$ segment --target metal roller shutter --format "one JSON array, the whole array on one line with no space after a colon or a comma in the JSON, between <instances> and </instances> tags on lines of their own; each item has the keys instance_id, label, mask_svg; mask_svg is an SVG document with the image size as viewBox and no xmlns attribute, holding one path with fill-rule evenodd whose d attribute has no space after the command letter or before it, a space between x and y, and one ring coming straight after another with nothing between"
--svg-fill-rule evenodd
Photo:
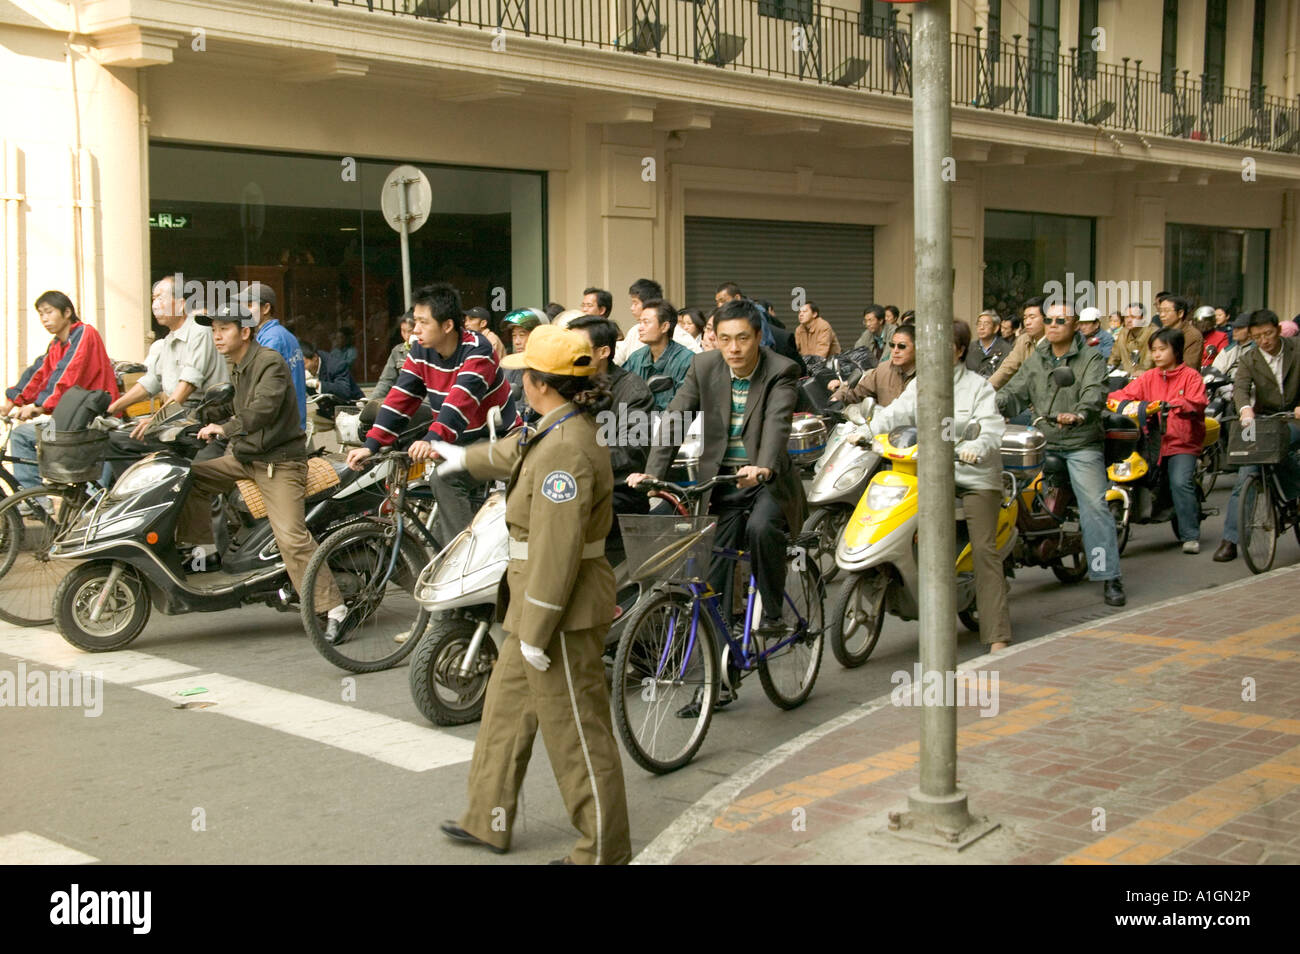
<instances>
[{"instance_id":1,"label":"metal roller shutter","mask_svg":"<svg viewBox=\"0 0 1300 954\"><path fill-rule=\"evenodd\" d=\"M685 259L686 299L678 307L699 307L711 311L716 287L724 281L735 281L749 297L771 301L779 319L792 331L798 324L791 306L795 287L805 288L805 298L815 301L836 332L842 348L850 348L861 332L861 310L873 301L873 227L869 226L687 216L685 220Z\"/></svg>"}]
</instances>

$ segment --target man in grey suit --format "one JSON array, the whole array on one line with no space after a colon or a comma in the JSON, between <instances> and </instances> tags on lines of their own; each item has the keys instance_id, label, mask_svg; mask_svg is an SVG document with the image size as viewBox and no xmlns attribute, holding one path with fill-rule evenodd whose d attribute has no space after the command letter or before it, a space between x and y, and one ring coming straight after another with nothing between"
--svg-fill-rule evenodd
<instances>
[{"instance_id":1,"label":"man in grey suit","mask_svg":"<svg viewBox=\"0 0 1300 954\"><path fill-rule=\"evenodd\" d=\"M1252 340L1256 347L1242 353L1234 376L1233 395L1242 428L1248 427L1257 415L1290 412L1290 446L1294 450L1300 440L1300 339L1281 337L1278 315L1270 310L1262 309L1251 314L1249 326ZM1216 562L1230 562L1236 558L1239 526L1239 497L1247 475L1259 472L1256 466L1243 466L1238 473L1238 478L1228 504L1222 541L1212 558ZM1297 483L1295 469L1288 460L1279 469L1284 488L1294 490Z\"/></svg>"},{"instance_id":2,"label":"man in grey suit","mask_svg":"<svg viewBox=\"0 0 1300 954\"><path fill-rule=\"evenodd\" d=\"M718 515L716 545L750 551L764 612L759 635L785 633L781 622L788 532L802 527L807 506L802 485L788 455L788 442L798 391L799 366L794 362L761 345L762 315L755 303L741 298L722 305L714 322L718 350L699 354L692 361L683 384L669 405L665 423L683 420L670 412L699 412L702 417L702 450L698 477L702 483L721 473L739 477L736 487L711 494L710 511ZM668 445L653 448L646 464L650 475L663 477L671 465L683 435L670 429L661 436ZM710 582L728 614L733 605L734 562L715 560L710 572ZM728 704L736 696L725 687L718 704ZM645 475L629 475L628 486L635 486ZM689 706L679 714L690 718Z\"/></svg>"}]
</instances>

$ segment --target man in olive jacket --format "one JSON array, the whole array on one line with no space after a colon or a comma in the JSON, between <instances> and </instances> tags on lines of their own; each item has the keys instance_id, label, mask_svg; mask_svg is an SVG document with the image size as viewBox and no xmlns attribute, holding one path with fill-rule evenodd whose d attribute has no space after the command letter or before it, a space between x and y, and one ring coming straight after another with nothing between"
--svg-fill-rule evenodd
<instances>
[{"instance_id":1,"label":"man in olive jacket","mask_svg":"<svg viewBox=\"0 0 1300 954\"><path fill-rule=\"evenodd\" d=\"M276 350L259 345L254 336L258 319L240 305L214 316L198 315L196 321L212 327L216 348L227 360L234 389L233 414L222 423L208 424L199 431L200 439L224 438L230 442L225 455L192 464L193 483L178 520L175 536L178 546L186 544L208 548L212 544L211 499L214 494L230 492L237 480L253 480L263 498L276 542L295 590L301 595L303 575L317 545L306 528L304 506L307 471L305 435L297 411L297 399L287 363ZM347 610L327 567L316 582L316 606L329 617L326 639L337 640ZM198 557L196 569L201 567L206 557Z\"/></svg>"},{"instance_id":2,"label":"man in olive jacket","mask_svg":"<svg viewBox=\"0 0 1300 954\"><path fill-rule=\"evenodd\" d=\"M1243 352L1238 361L1234 377L1233 398L1242 428L1250 426L1258 415L1289 413L1290 446L1294 450L1300 442L1300 338L1281 338L1279 318L1272 310L1260 309L1250 315L1249 328L1255 347ZM1240 468L1227 508L1222 542L1213 557L1215 562L1228 562L1236 558L1239 529L1239 497L1248 477L1259 472L1258 466L1247 465ZM1285 490L1290 491L1298 478L1289 456L1278 468Z\"/></svg>"},{"instance_id":3,"label":"man in olive jacket","mask_svg":"<svg viewBox=\"0 0 1300 954\"><path fill-rule=\"evenodd\" d=\"M1108 484L1104 460L1102 414L1105 401L1105 360L1077 331L1077 319L1069 305L1052 304L1047 311L1044 339L1035 346L1016 373L998 393L998 409L1008 417L1032 406L1035 416L1046 418L1035 425L1047 436L1047 450L1065 459L1071 484L1077 501L1090 580L1104 581L1104 598L1107 605L1122 606L1126 601L1122 585L1115 522L1104 499ZM1068 366L1075 379L1069 387L1058 387L1051 377L1053 370Z\"/></svg>"},{"instance_id":4,"label":"man in olive jacket","mask_svg":"<svg viewBox=\"0 0 1300 954\"><path fill-rule=\"evenodd\" d=\"M806 501L801 483L788 455L788 440L797 399L798 365L761 345L762 317L754 303L743 299L725 303L714 320L718 350L699 354L691 363L684 381L667 410L658 445L650 453L646 467L652 476L665 476L683 438L684 422L672 412L702 413L702 447L698 480L704 483L720 473L738 475L738 485L712 494L711 510L719 515L715 544L750 551L764 609L759 632L780 633L786 569L787 532L800 529L806 516ZM715 560L709 574L712 587L723 596L723 609L731 611L734 562ZM643 475L632 475L627 482L634 487ZM734 697L724 691L723 703Z\"/></svg>"}]
</instances>

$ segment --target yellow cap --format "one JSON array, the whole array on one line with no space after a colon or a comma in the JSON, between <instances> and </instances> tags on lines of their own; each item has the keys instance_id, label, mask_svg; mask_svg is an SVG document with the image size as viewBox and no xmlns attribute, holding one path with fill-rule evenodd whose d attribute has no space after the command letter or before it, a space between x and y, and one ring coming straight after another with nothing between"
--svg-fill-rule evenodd
<instances>
[{"instance_id":1,"label":"yellow cap","mask_svg":"<svg viewBox=\"0 0 1300 954\"><path fill-rule=\"evenodd\" d=\"M523 352L507 355L501 361L501 367L512 369L526 368L543 373L567 376L589 376L596 373L590 342L585 334L552 325L541 325L530 333Z\"/></svg>"}]
</instances>

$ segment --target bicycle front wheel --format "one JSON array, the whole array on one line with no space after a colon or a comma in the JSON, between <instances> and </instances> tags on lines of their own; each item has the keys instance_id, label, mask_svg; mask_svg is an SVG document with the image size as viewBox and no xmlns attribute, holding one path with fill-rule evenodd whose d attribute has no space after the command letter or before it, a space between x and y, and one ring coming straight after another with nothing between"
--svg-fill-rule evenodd
<instances>
[{"instance_id":1,"label":"bicycle front wheel","mask_svg":"<svg viewBox=\"0 0 1300 954\"><path fill-rule=\"evenodd\" d=\"M1260 474L1251 474L1242 487L1239 503L1239 529L1241 550L1248 568L1255 574L1266 572L1273 566L1279 529L1276 514L1268 487Z\"/></svg>"},{"instance_id":2,"label":"bicycle front wheel","mask_svg":"<svg viewBox=\"0 0 1300 954\"><path fill-rule=\"evenodd\" d=\"M50 560L49 553L53 541L80 511L83 495L81 489L72 487L56 488L38 487L23 490L4 499L0 504L0 619L17 626L38 626L53 623L53 595L63 579L76 564L68 560Z\"/></svg>"},{"instance_id":3,"label":"bicycle front wheel","mask_svg":"<svg viewBox=\"0 0 1300 954\"><path fill-rule=\"evenodd\" d=\"M388 574L395 541L396 526L383 521L370 520L346 525L322 541L304 573L301 614L305 629L320 654L340 668L357 673L381 671L396 665L414 649L426 629L430 615L414 598L414 585L422 565L423 551L406 538L398 549L396 563ZM333 644L326 640L327 617L318 605L317 583L327 566L349 610L342 628L341 638Z\"/></svg>"},{"instance_id":4,"label":"bicycle front wheel","mask_svg":"<svg viewBox=\"0 0 1300 954\"><path fill-rule=\"evenodd\" d=\"M713 628L702 611L696 633L691 633L693 601L689 594L663 592L650 597L634 611L618 644L614 662L612 696L615 723L629 755L643 768L656 774L665 774L686 765L700 748L707 732L720 687Z\"/></svg>"},{"instance_id":5,"label":"bicycle front wheel","mask_svg":"<svg viewBox=\"0 0 1300 954\"><path fill-rule=\"evenodd\" d=\"M810 561L804 561L801 569L797 563L790 568L782 615L787 634L779 640L771 641L772 649L760 648L758 667L761 685L771 702L782 709L792 709L804 703L811 692L819 671L824 649L824 587L818 567Z\"/></svg>"}]
</instances>

